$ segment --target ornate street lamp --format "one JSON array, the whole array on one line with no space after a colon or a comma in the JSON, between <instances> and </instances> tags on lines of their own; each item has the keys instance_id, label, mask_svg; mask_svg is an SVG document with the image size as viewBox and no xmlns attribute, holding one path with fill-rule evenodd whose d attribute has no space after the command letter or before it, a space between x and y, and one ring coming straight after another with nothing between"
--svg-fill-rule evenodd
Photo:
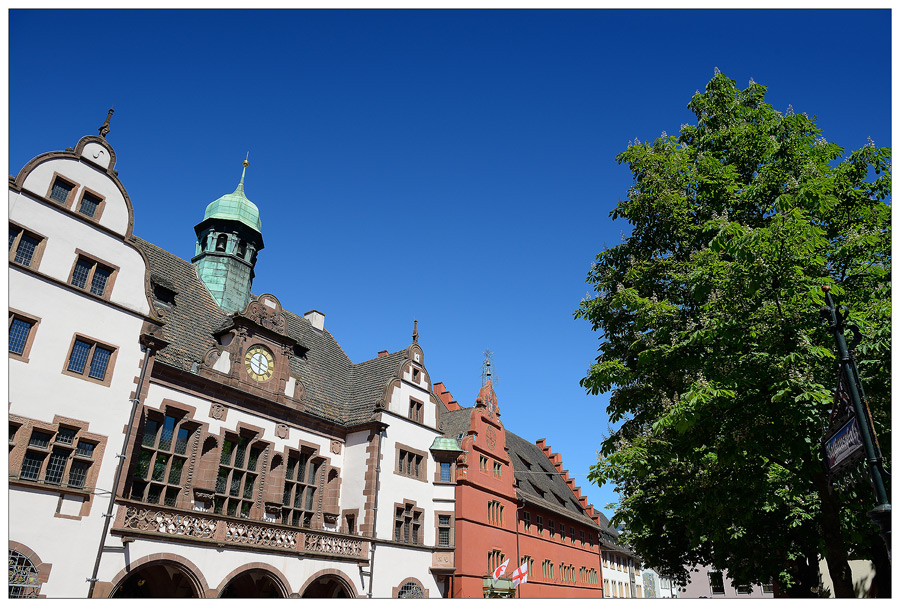
<instances>
[{"instance_id":1,"label":"ornate street lamp","mask_svg":"<svg viewBox=\"0 0 900 607\"><path fill-rule=\"evenodd\" d=\"M858 328L850 323L845 326L853 333L853 340L848 347L843 334L847 312L846 305L837 310L830 294L830 286L826 285L821 288L825 292L826 306L821 312L834 336L839 356L840 372L838 388L838 404L832 418L832 424L823 443L829 474L833 475L846 468L845 463L854 460L853 454L860 449L863 453L874 489L877 506L867 513L879 529L879 533L885 541L889 560L891 552L890 534L891 530L891 508L883 480L882 456L878 447L868 408L864 402L864 395L855 362L850 355L850 350L858 344L861 338ZM843 416L838 413L843 390L847 392L853 409Z\"/></svg>"}]
</instances>

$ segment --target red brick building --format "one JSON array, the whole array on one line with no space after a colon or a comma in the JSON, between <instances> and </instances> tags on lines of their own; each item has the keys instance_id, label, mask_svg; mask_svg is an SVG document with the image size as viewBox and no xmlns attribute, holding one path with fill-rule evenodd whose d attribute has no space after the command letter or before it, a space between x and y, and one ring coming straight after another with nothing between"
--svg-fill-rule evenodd
<instances>
[{"instance_id":1,"label":"red brick building","mask_svg":"<svg viewBox=\"0 0 900 607\"><path fill-rule=\"evenodd\" d=\"M515 596L523 598L603 598L599 539L603 518L587 502L563 468L561 456L552 452L543 439L530 443L505 429L489 376L480 391L474 407L461 408L441 383L435 384L435 391L447 408L442 417L445 436L457 438L465 452L458 460L456 479L455 565L452 598L479 598L489 596ZM515 589L508 577L520 564L528 562L528 581ZM494 584L491 572L507 558L510 562L505 575Z\"/></svg>"}]
</instances>

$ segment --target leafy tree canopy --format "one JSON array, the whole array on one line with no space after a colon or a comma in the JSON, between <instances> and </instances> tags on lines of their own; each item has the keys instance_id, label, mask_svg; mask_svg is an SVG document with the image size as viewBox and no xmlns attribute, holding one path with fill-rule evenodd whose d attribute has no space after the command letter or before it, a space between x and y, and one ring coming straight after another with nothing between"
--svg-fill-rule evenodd
<instances>
[{"instance_id":1,"label":"leafy tree canopy","mask_svg":"<svg viewBox=\"0 0 900 607\"><path fill-rule=\"evenodd\" d=\"M645 559L646 565L685 581L684 565L701 564L724 568L739 583L761 583L777 576L790 585L787 563L796 557L821 554L866 557L876 534L863 513L875 503L864 471L849 476L834 493L827 490L819 446L832 404L837 372L833 338L818 313L824 304L822 285L830 285L837 303L846 305L865 338L855 352L862 380L886 462L890 455L890 150L869 144L849 154L823 137L813 118L792 112L780 113L765 101L766 86L752 82L743 91L718 70L703 92L695 94L688 105L698 124L682 125L679 137L662 135L653 142L634 142L616 158L633 172L634 184L610 216L628 220L632 231L620 244L600 252L586 280L595 291L575 312L601 334L599 355L581 384L591 393L612 392L608 407L610 422L623 424L605 440L589 479L599 484L613 483L621 497L613 523L625 523L625 540Z\"/></svg>"}]
</instances>

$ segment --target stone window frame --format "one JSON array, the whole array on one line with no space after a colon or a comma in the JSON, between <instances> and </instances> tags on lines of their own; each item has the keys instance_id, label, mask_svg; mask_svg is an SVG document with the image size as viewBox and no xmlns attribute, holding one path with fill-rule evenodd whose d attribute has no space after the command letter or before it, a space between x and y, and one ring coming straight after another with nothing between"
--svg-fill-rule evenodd
<instances>
[{"instance_id":1,"label":"stone window frame","mask_svg":"<svg viewBox=\"0 0 900 607\"><path fill-rule=\"evenodd\" d=\"M433 477L433 483L441 485L456 485L456 481L457 461L455 457L435 456L435 471ZM444 464L449 465L449 481L442 480L442 468Z\"/></svg>"},{"instance_id":2,"label":"stone window frame","mask_svg":"<svg viewBox=\"0 0 900 607\"><path fill-rule=\"evenodd\" d=\"M455 548L455 511L435 511L434 514L435 538L435 546L439 548ZM448 529L448 544L440 544L440 533L442 529ZM440 524L440 516L449 517L449 523L445 526Z\"/></svg>"},{"instance_id":3,"label":"stone window frame","mask_svg":"<svg viewBox=\"0 0 900 607\"><path fill-rule=\"evenodd\" d=\"M502 465L500 462L494 461L493 464L493 476L496 478L502 478Z\"/></svg>"},{"instance_id":4,"label":"stone window frame","mask_svg":"<svg viewBox=\"0 0 900 607\"><path fill-rule=\"evenodd\" d=\"M85 186L81 188L81 192L77 199L77 203L72 205L72 210L78 214L82 218L89 221L99 222L103 212L105 209L106 197L99 193ZM93 215L87 215L80 210L86 196L90 196L97 199L97 207Z\"/></svg>"},{"instance_id":5,"label":"stone window frame","mask_svg":"<svg viewBox=\"0 0 900 607\"><path fill-rule=\"evenodd\" d=\"M409 408L408 419L417 423L422 424L424 423L424 402L411 397L409 399Z\"/></svg>"},{"instance_id":6,"label":"stone window frame","mask_svg":"<svg viewBox=\"0 0 900 607\"><path fill-rule=\"evenodd\" d=\"M487 502L488 508L488 514L487 516L488 524L499 527L503 527L505 520L505 509L504 504L497 500L491 500Z\"/></svg>"},{"instance_id":7,"label":"stone window frame","mask_svg":"<svg viewBox=\"0 0 900 607\"><path fill-rule=\"evenodd\" d=\"M527 569L526 569L529 580L535 577L534 570L534 558L529 555L523 555L519 566L527 564Z\"/></svg>"},{"instance_id":8,"label":"stone window frame","mask_svg":"<svg viewBox=\"0 0 900 607\"><path fill-rule=\"evenodd\" d=\"M54 172L45 197L48 201L55 205L59 205L70 210L74 200L81 187L81 185L69 177L56 172ZM55 185L57 181L61 181L71 187L67 195L65 202L59 201L51 197Z\"/></svg>"},{"instance_id":9,"label":"stone window frame","mask_svg":"<svg viewBox=\"0 0 900 607\"><path fill-rule=\"evenodd\" d=\"M127 498L143 503L163 507L185 507L193 497L185 492L186 480L196 465L195 455L190 447L192 438L203 432L204 426L195 416L196 412L194 408L166 399L158 409L146 406L142 409L132 447L131 458L127 471ZM169 449L158 448L167 416L176 419ZM145 449L152 452L146 478L139 477L136 472L140 455ZM164 465L163 481L152 479L157 455L161 452L168 457ZM147 421L151 419L160 424L155 434L152 446L144 444ZM177 459L183 460L178 481L171 484L171 463ZM181 429L188 430L184 453L177 453L178 434ZM151 486L161 486L159 498L155 503L147 500ZM171 494L174 490L175 504L166 504L166 494ZM139 495L135 495L136 483L144 483Z\"/></svg>"},{"instance_id":10,"label":"stone window frame","mask_svg":"<svg viewBox=\"0 0 900 607\"><path fill-rule=\"evenodd\" d=\"M424 545L424 526L425 512L424 508L418 506L416 502L412 500L405 499L401 502L395 502L393 513L394 529L391 537L394 542L409 545ZM408 536L410 540L401 539ZM398 540L398 529L401 538Z\"/></svg>"},{"instance_id":11,"label":"stone window frame","mask_svg":"<svg viewBox=\"0 0 900 607\"><path fill-rule=\"evenodd\" d=\"M319 522L319 510L317 496L326 491L326 480L329 468L329 459L321 454L319 445L301 440L296 447L292 446L286 448L282 454L284 473L278 492L278 502L281 506L281 513L277 523L299 529L314 529ZM297 466L304 455L306 456L304 467L304 474L308 480L309 463L315 464L314 483L287 478L288 466L292 457L298 457ZM301 506L297 507L292 505L296 500L296 490L298 486L303 486L303 495L307 496L310 488L312 488L312 505L311 510L304 505L307 501L301 501ZM284 503L285 490L290 482L291 486L291 497L288 504ZM299 514L301 523L295 526L291 521ZM356 523L359 529L359 517L357 516Z\"/></svg>"},{"instance_id":12,"label":"stone window frame","mask_svg":"<svg viewBox=\"0 0 900 607\"><path fill-rule=\"evenodd\" d=\"M10 219L9 224L10 228L18 231L9 246L8 257L9 264L21 267L26 267L34 270L38 270L47 242L47 237ZM38 241L32 254L30 262L27 264L15 261L22 238L26 235Z\"/></svg>"},{"instance_id":13,"label":"stone window frame","mask_svg":"<svg viewBox=\"0 0 900 607\"><path fill-rule=\"evenodd\" d=\"M416 578L412 577L408 577L400 582L398 585L392 588L392 598L396 599L401 598L399 594L402 588L408 584L416 584L423 594L424 598L429 598L429 589Z\"/></svg>"},{"instance_id":14,"label":"stone window frame","mask_svg":"<svg viewBox=\"0 0 900 607\"><path fill-rule=\"evenodd\" d=\"M8 353L9 357L23 362L28 363L31 349L34 341L41 318L28 314L16 309L9 308L9 314L8 327L11 327L14 319L29 323L30 327L21 353L16 353L8 349Z\"/></svg>"},{"instance_id":15,"label":"stone window frame","mask_svg":"<svg viewBox=\"0 0 900 607\"><path fill-rule=\"evenodd\" d=\"M110 386L115 367L118 351L118 347L103 341L85 335L80 333L75 333L72 338L69 346L67 352L62 369L62 374L66 375L107 387ZM90 345L90 349L84 365L84 370L80 373L68 369L73 353L76 341L80 341ZM105 368L104 377L101 379L90 377L90 368L95 353L98 346L111 352Z\"/></svg>"},{"instance_id":16,"label":"stone window frame","mask_svg":"<svg viewBox=\"0 0 900 607\"><path fill-rule=\"evenodd\" d=\"M479 468L481 472L486 474L488 472L488 468L489 458L484 455L480 455L479 464Z\"/></svg>"},{"instance_id":17,"label":"stone window frame","mask_svg":"<svg viewBox=\"0 0 900 607\"><path fill-rule=\"evenodd\" d=\"M429 458L426 452L401 443L395 443L394 474L427 483L427 467ZM406 470L413 466L413 464L418 464L418 474L414 469L410 474ZM403 466L403 462L407 462L407 465Z\"/></svg>"},{"instance_id":18,"label":"stone window frame","mask_svg":"<svg viewBox=\"0 0 900 607\"><path fill-rule=\"evenodd\" d=\"M109 301L117 276L121 268L81 249L75 248L76 255L67 279L67 284L72 288L91 296L99 298L105 301ZM109 270L109 275L104 286L103 292L99 295L91 291L92 283L97 267L102 267ZM74 278L74 274L79 262L83 260L90 262L92 266L86 278L84 287L79 287L73 283Z\"/></svg>"},{"instance_id":19,"label":"stone window frame","mask_svg":"<svg viewBox=\"0 0 900 607\"><path fill-rule=\"evenodd\" d=\"M108 437L89 431L90 422L54 415L52 422L46 422L18 415L9 414L9 427L16 426L16 433L10 436L8 465L10 485L34 488L59 494L60 498L53 517L78 520L90 514L94 498L92 489L96 486L100 468ZM59 484L47 484L41 480L34 480L20 477L22 465L27 451L42 453L44 457L38 475L38 479L45 477L49 459L49 455L55 450L68 452ZM71 472L72 465L74 461L89 462L82 486L69 486L67 481ZM77 515L63 514L59 512L65 495L84 497L84 501ZM50 434L51 440L46 447L29 445L33 430ZM61 427L75 431L71 441L56 441L52 439L56 437ZM77 454L80 441L93 444L91 455Z\"/></svg>"},{"instance_id":20,"label":"stone window frame","mask_svg":"<svg viewBox=\"0 0 900 607\"><path fill-rule=\"evenodd\" d=\"M716 595L724 595L725 593L724 576L722 572L718 571L708 571L707 576L710 588L710 593ZM717 574L721 580L721 584L716 586L713 585L713 574ZM721 591L716 591L715 588L721 588Z\"/></svg>"},{"instance_id":21,"label":"stone window frame","mask_svg":"<svg viewBox=\"0 0 900 607\"><path fill-rule=\"evenodd\" d=\"M553 578L553 562L549 559L545 559L542 564L542 575L543 579L552 580Z\"/></svg>"},{"instance_id":22,"label":"stone window frame","mask_svg":"<svg viewBox=\"0 0 900 607\"><path fill-rule=\"evenodd\" d=\"M506 556L500 548L492 547L488 554L488 575L490 575L506 560Z\"/></svg>"},{"instance_id":23,"label":"stone window frame","mask_svg":"<svg viewBox=\"0 0 900 607\"><path fill-rule=\"evenodd\" d=\"M360 527L359 508L355 508L353 509L346 509L342 510L341 521L342 519L341 532L350 535L360 535ZM352 529L350 523L352 519L353 524Z\"/></svg>"},{"instance_id":24,"label":"stone window frame","mask_svg":"<svg viewBox=\"0 0 900 607\"><path fill-rule=\"evenodd\" d=\"M50 574L53 566L52 563L44 562L39 558L36 552L26 545L13 540L8 540L8 550L12 550L17 552L30 561L32 566L37 570L38 574L37 578L40 583L35 592L34 598L47 598L45 594L40 594L41 587L49 581Z\"/></svg>"},{"instance_id":25,"label":"stone window frame","mask_svg":"<svg viewBox=\"0 0 900 607\"><path fill-rule=\"evenodd\" d=\"M264 471L261 466L266 451L271 443L261 440L264 429L238 423L237 428L233 429L222 428L219 437L218 457L213 492L212 513L247 520L258 519L260 513L254 511L260 486L264 477ZM241 438L246 440L243 459L239 465L237 459ZM226 441L235 446L228 454L228 463L223 460ZM224 483L220 491L221 472L227 470ZM250 457L255 452L256 458L252 471L250 467ZM253 477L253 483L247 487L246 480L251 473ZM238 481L237 495L232 494L236 477ZM234 514L229 513L232 503L234 507Z\"/></svg>"}]
</instances>

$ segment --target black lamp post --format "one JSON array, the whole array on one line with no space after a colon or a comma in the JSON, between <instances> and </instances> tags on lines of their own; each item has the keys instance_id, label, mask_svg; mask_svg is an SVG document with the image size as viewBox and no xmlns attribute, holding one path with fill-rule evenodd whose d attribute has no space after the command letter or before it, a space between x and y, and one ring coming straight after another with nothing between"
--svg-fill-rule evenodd
<instances>
[{"instance_id":1,"label":"black lamp post","mask_svg":"<svg viewBox=\"0 0 900 607\"><path fill-rule=\"evenodd\" d=\"M891 508L883 480L882 456L875 441L873 428L868 409L864 404L862 398L862 390L855 362L848 351L862 339L856 325L846 325L853 332L854 338L849 348L843 334L846 317L846 307L837 310L830 294L830 286L825 285L821 288L825 292L826 306L820 311L829 324L829 329L834 335L838 351L841 374L847 388L857 421L870 477L874 488L877 505L867 513L879 529L879 533L885 542L890 560L891 548L890 538L891 530Z\"/></svg>"}]
</instances>

